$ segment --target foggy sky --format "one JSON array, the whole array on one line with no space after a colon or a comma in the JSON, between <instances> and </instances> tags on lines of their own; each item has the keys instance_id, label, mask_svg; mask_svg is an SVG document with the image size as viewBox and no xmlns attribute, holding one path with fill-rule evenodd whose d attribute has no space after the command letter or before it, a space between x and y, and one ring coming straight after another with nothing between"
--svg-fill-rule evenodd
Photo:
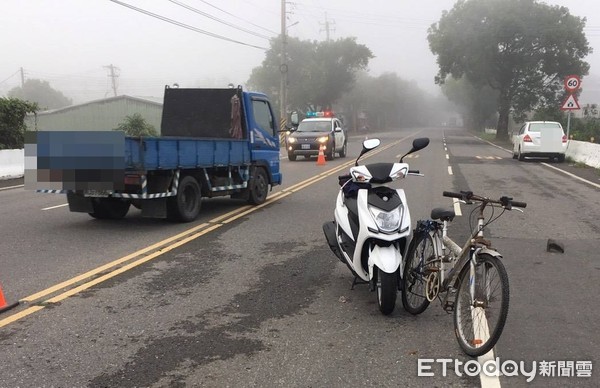
<instances>
[{"instance_id":1,"label":"foggy sky","mask_svg":"<svg viewBox=\"0 0 600 388\"><path fill-rule=\"evenodd\" d=\"M113 92L106 66L113 65L119 68L118 94L162 98L164 85L177 83L182 87L226 87L227 83L244 84L253 68L261 65L266 50L252 46L269 48L268 38L276 36L281 32L281 0L119 0L130 5L239 43L230 42L177 26L106 0L1 0L0 5L0 96L5 96L10 89L21 84L20 68L24 69L25 78L44 79L76 103L112 96ZM439 94L439 87L432 81L438 69L426 39L428 27L439 19L443 10L452 9L455 0L295 0L287 3L288 35L305 40L325 40L328 32L331 39L356 37L358 43L368 46L376 57L369 64L370 75L377 76L385 72L395 72L403 79L416 81L420 88L432 94ZM559 0L546 3L567 6L575 16L587 16L586 35L590 44L597 51L586 58L591 66L590 73L583 81L581 103L600 103L600 3L596 0ZM175 4L180 3L245 30L241 31Z\"/></svg>"}]
</instances>

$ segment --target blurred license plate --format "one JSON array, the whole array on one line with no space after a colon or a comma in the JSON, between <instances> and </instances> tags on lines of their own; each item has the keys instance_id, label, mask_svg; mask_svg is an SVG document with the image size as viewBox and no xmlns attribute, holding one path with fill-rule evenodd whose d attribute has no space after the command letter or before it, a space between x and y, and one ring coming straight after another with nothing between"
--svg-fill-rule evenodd
<instances>
[{"instance_id":1,"label":"blurred license plate","mask_svg":"<svg viewBox=\"0 0 600 388\"><path fill-rule=\"evenodd\" d=\"M310 149L310 144L302 144L301 147L301 149L306 150Z\"/></svg>"},{"instance_id":2,"label":"blurred license plate","mask_svg":"<svg viewBox=\"0 0 600 388\"><path fill-rule=\"evenodd\" d=\"M111 190L87 190L84 192L84 196L87 197L107 197L114 192Z\"/></svg>"}]
</instances>

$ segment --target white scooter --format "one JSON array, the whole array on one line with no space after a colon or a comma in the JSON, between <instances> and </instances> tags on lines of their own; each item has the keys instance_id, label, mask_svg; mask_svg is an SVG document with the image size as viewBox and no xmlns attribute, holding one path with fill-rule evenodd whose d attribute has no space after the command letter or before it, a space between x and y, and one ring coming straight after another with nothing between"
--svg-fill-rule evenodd
<instances>
[{"instance_id":1,"label":"white scooter","mask_svg":"<svg viewBox=\"0 0 600 388\"><path fill-rule=\"evenodd\" d=\"M380 145L380 140L373 138L364 141L362 150L349 174L338 177L341 188L336 201L334 220L323 224L324 233L331 249L339 259L347 265L355 277L352 286L361 283L369 283L371 292L377 290L377 299L380 311L387 316L394 310L398 290L401 290L401 279L403 259L411 234L411 220L404 190L387 187L387 183L404 178L408 175L422 175L416 170L409 170L409 165L403 162L404 156L425 148L429 143L429 138L418 138L413 141L412 149L401 158L399 163L376 163L358 166L358 161L361 156Z\"/></svg>"}]
</instances>

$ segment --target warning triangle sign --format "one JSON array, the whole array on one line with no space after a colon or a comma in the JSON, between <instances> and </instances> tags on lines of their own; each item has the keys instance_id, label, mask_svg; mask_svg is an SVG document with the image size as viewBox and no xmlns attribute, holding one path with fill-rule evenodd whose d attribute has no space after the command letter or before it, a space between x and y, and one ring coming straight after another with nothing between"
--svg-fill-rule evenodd
<instances>
[{"instance_id":1,"label":"warning triangle sign","mask_svg":"<svg viewBox=\"0 0 600 388\"><path fill-rule=\"evenodd\" d=\"M561 110L579 110L580 108L579 104L576 98L573 94L570 94L567 98L563 103L561 107Z\"/></svg>"}]
</instances>

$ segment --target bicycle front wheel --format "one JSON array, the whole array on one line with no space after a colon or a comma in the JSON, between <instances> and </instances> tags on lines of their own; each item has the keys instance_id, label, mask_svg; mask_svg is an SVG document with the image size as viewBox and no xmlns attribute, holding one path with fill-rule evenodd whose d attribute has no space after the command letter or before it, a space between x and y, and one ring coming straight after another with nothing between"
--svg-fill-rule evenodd
<instances>
[{"instance_id":1,"label":"bicycle front wheel","mask_svg":"<svg viewBox=\"0 0 600 388\"><path fill-rule=\"evenodd\" d=\"M433 246L433 241L429 233L421 233L416 235L408 250L404 267L402 287L402 302L405 310L414 315L419 314L425 311L429 304L426 294L426 264L435 258L435 252Z\"/></svg>"},{"instance_id":2,"label":"bicycle front wheel","mask_svg":"<svg viewBox=\"0 0 600 388\"><path fill-rule=\"evenodd\" d=\"M465 353L471 356L480 356L486 353L494 347L502 332L507 318L509 303L509 289L508 276L504 266L498 258L488 254L479 254L475 265L474 278L471 279L470 263L466 265L461 272L454 311L454 318L455 334L459 344Z\"/></svg>"}]
</instances>

